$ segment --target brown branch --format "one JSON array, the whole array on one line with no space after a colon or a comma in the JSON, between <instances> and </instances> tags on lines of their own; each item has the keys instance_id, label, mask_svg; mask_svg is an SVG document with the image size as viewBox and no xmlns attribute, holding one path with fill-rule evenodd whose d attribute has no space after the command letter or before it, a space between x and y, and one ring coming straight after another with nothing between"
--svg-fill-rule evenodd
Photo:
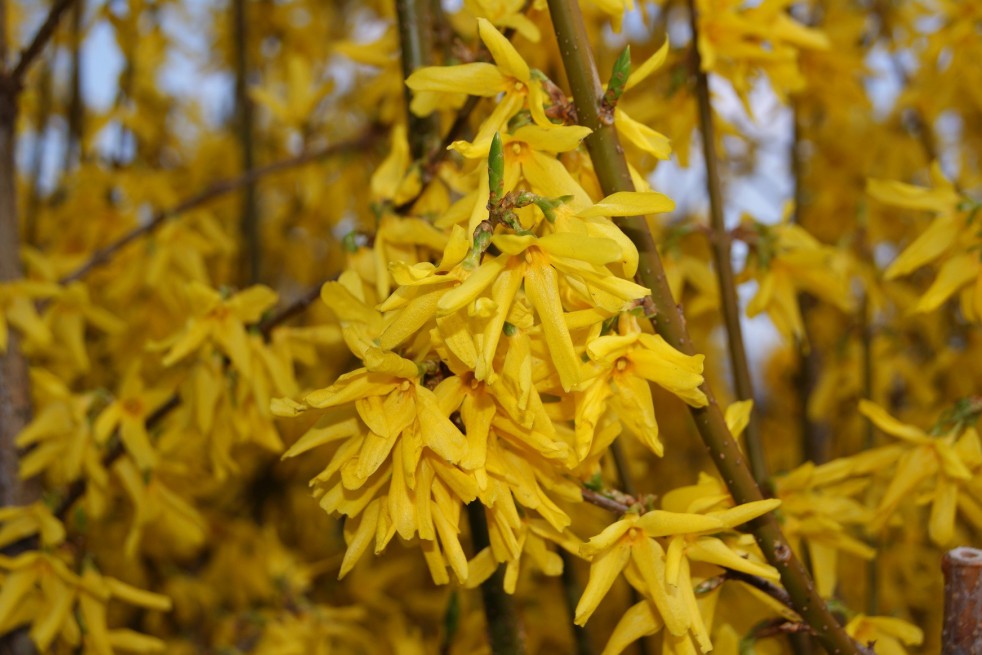
<instances>
[{"instance_id":1,"label":"brown branch","mask_svg":"<svg viewBox=\"0 0 982 655\"><path fill-rule=\"evenodd\" d=\"M600 102L603 93L579 4L562 0L547 0L559 48L579 118L593 132L584 140L604 194L635 189L614 125L601 121ZM834 618L817 592L814 584L786 540L774 515L768 514L751 521L750 526L763 555L781 574L782 583L794 602L796 610L813 627L826 650L843 654L862 652ZM637 280L651 290L651 297L658 310L652 320L653 328L671 344L686 355L694 352L683 314L672 296L655 242L643 217L620 217L614 222L635 244L640 254ZM763 495L746 463L744 456L729 430L709 385L704 383L701 388L707 398L707 407L689 409L698 431L724 481L737 503L742 504L763 499Z\"/></svg>"},{"instance_id":2,"label":"brown branch","mask_svg":"<svg viewBox=\"0 0 982 655\"><path fill-rule=\"evenodd\" d=\"M943 556L942 567L945 581L944 590L945 598L942 637L942 655L978 655L982 650L982 568L982 550L965 547L960 547L949 551Z\"/></svg>"},{"instance_id":3,"label":"brown branch","mask_svg":"<svg viewBox=\"0 0 982 655\"><path fill-rule=\"evenodd\" d=\"M18 336L11 331L5 352L0 353L0 506L29 504L39 496L39 487L34 483L22 480L19 474L19 455L15 440L17 435L30 420L31 403L27 361L20 348ZM0 283L12 282L24 277L21 260L16 178L16 127L18 115L18 89L8 76L0 75ZM0 15L5 15L7 7L0 3Z\"/></svg>"},{"instance_id":4,"label":"brown branch","mask_svg":"<svg viewBox=\"0 0 982 655\"><path fill-rule=\"evenodd\" d=\"M706 170L706 185L709 198L709 214L713 237L710 241L716 272L720 302L727 338L734 388L738 400L755 400L755 395L744 340L731 251L731 236L725 229L723 201L712 106L707 73L702 68L702 61L698 46L698 19L695 0L688 0L690 24L693 36L690 44L699 124ZM766 460L761 441L758 416L759 410L753 407L745 430L744 443L748 461L757 483L766 489L770 486Z\"/></svg>"},{"instance_id":5,"label":"brown branch","mask_svg":"<svg viewBox=\"0 0 982 655\"><path fill-rule=\"evenodd\" d=\"M632 506L619 501L601 493L585 487L581 487L581 494L584 501L607 510L614 512L618 514L623 514L631 510Z\"/></svg>"},{"instance_id":6,"label":"brown branch","mask_svg":"<svg viewBox=\"0 0 982 655\"><path fill-rule=\"evenodd\" d=\"M204 190L168 209L160 211L146 224L132 230L93 254L90 259L74 271L60 279L59 283L64 285L81 279L93 270L106 264L124 247L140 238L157 230L170 218L201 206L234 191L253 183L266 176L288 170L332 156L339 153L366 148L374 142L378 132L372 127L356 139L337 143L254 169L237 177L216 182Z\"/></svg>"},{"instance_id":7,"label":"brown branch","mask_svg":"<svg viewBox=\"0 0 982 655\"><path fill-rule=\"evenodd\" d=\"M21 84L30 66L43 50L52 37L64 12L73 4L74 0L57 0L50 10L44 21L31 40L28 46L22 51L19 59L9 75L9 79L16 87Z\"/></svg>"},{"instance_id":8,"label":"brown branch","mask_svg":"<svg viewBox=\"0 0 982 655\"><path fill-rule=\"evenodd\" d=\"M724 578L741 582L761 591L773 598L790 609L795 609L790 597L784 589L777 585L761 577L731 569L725 569Z\"/></svg>"}]
</instances>

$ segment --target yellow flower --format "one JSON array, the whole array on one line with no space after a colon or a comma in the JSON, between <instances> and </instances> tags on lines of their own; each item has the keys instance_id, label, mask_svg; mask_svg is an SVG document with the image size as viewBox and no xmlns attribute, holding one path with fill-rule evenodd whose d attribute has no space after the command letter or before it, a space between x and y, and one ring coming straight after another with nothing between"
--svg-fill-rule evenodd
<instances>
[{"instance_id":1,"label":"yellow flower","mask_svg":"<svg viewBox=\"0 0 982 655\"><path fill-rule=\"evenodd\" d=\"M258 322L263 313L277 303L277 294L267 287L258 284L226 298L220 293L198 282L191 282L186 289L191 315L183 332L168 340L169 349L163 360L164 366L171 366L187 357L207 343L212 342L230 359L239 373L247 377L251 376L252 368L246 325Z\"/></svg>"},{"instance_id":2,"label":"yellow flower","mask_svg":"<svg viewBox=\"0 0 982 655\"><path fill-rule=\"evenodd\" d=\"M906 655L908 651L904 646L919 646L923 641L923 631L916 626L906 621L892 617L870 616L859 614L849 621L846 625L846 631L858 644L874 646L877 655Z\"/></svg>"},{"instance_id":3,"label":"yellow flower","mask_svg":"<svg viewBox=\"0 0 982 655\"><path fill-rule=\"evenodd\" d=\"M256 102L267 107L280 122L295 128L301 128L310 121L315 109L324 97L331 92L333 85L330 81L326 83L316 80L312 70L312 59L292 53L287 59L284 84L284 98L280 99L277 94L260 87L251 87L248 92L251 98Z\"/></svg>"},{"instance_id":4,"label":"yellow flower","mask_svg":"<svg viewBox=\"0 0 982 655\"><path fill-rule=\"evenodd\" d=\"M500 93L504 94L489 117L484 120L474 141L489 143L495 132L499 132L509 119L521 110L526 104L534 120L538 125L549 126L550 122L544 112L545 95L539 81L533 78L530 68L511 43L486 18L477 18L479 37L491 54L496 64L479 62L450 66L435 66L418 69L406 79L406 85L415 92L431 92L424 103L415 98L412 107L414 112L421 115L429 114L437 108L435 94L457 95L461 93L482 97L494 97Z\"/></svg>"},{"instance_id":5,"label":"yellow flower","mask_svg":"<svg viewBox=\"0 0 982 655\"><path fill-rule=\"evenodd\" d=\"M913 308L915 312L932 312L954 294L960 292L960 304L962 311L970 321L982 322L982 261L978 252L982 244L982 233L973 224L978 206L971 202L964 202L952 183L945 178L938 163L934 162L931 169L933 188L924 188L893 181L868 180L867 193L885 204L910 209L931 211L937 215L923 232L901 252L883 274L888 280L909 274L921 267L934 262L940 262L935 279Z\"/></svg>"},{"instance_id":6,"label":"yellow flower","mask_svg":"<svg viewBox=\"0 0 982 655\"><path fill-rule=\"evenodd\" d=\"M510 133L501 135L504 155L504 193L514 190L522 178L526 182L531 192L549 198L571 196L570 207L578 210L590 206L590 198L561 162L555 158L556 154L577 149L583 139L590 134L591 129L580 126L554 126L525 125ZM476 140L472 143L457 140L450 147L469 159L479 160L482 164L477 171L479 184L468 224L468 233L472 234L480 221L487 217L487 205L489 197L487 162L491 141L489 137L482 141Z\"/></svg>"},{"instance_id":7,"label":"yellow flower","mask_svg":"<svg viewBox=\"0 0 982 655\"><path fill-rule=\"evenodd\" d=\"M114 466L124 489L134 506L134 513L131 527L123 545L123 552L128 557L135 556L147 530L151 531L155 538L151 545L158 545L162 538L171 552L189 556L196 552L205 542L207 533L207 524L199 512L186 500L173 490L157 471L146 479L129 458L123 457Z\"/></svg>"},{"instance_id":8,"label":"yellow flower","mask_svg":"<svg viewBox=\"0 0 982 655\"><path fill-rule=\"evenodd\" d=\"M92 303L87 286L79 282L69 284L52 302L44 313L44 319L55 341L65 348L66 353L75 367L84 372L89 370L90 362L85 343L85 333L87 324L95 327L108 334L116 334L124 330L124 323L106 310Z\"/></svg>"},{"instance_id":9,"label":"yellow flower","mask_svg":"<svg viewBox=\"0 0 982 655\"><path fill-rule=\"evenodd\" d=\"M790 214L785 212L785 222L770 227L754 222L752 229L756 231L757 238L746 268L741 274L742 279L752 276L758 281L758 291L747 305L746 314L751 317L766 311L777 330L787 339L804 339L804 328L797 298L799 292L806 291L846 312L851 311L854 303L850 290L847 272L848 263L840 251L822 244L799 226L786 222Z\"/></svg>"},{"instance_id":10,"label":"yellow flower","mask_svg":"<svg viewBox=\"0 0 982 655\"><path fill-rule=\"evenodd\" d=\"M102 452L96 440L90 414L97 405L98 393L73 394L65 383L55 375L41 368L33 368L30 373L36 408L33 420L16 436L15 445L27 451L20 461L21 477L28 478L44 472L53 481L68 485L83 475L95 483L92 487L104 487L107 475L101 461Z\"/></svg>"},{"instance_id":11,"label":"yellow flower","mask_svg":"<svg viewBox=\"0 0 982 655\"><path fill-rule=\"evenodd\" d=\"M537 26L523 14L527 3L523 0L464 0L464 7L474 15L484 17L496 26L504 27L513 29L531 42L539 42L540 32Z\"/></svg>"},{"instance_id":12,"label":"yellow flower","mask_svg":"<svg viewBox=\"0 0 982 655\"><path fill-rule=\"evenodd\" d=\"M749 560L718 538L710 535L730 530L780 506L780 500L770 499L703 514L654 510L641 515L629 513L583 545L579 552L591 561L590 578L576 609L574 622L584 625L621 572L626 569L628 582L646 596L653 606L633 609L629 621L618 625L618 629L638 635L653 634L663 623L673 637L694 639L703 653L713 649L695 595L690 575L690 561L702 562L746 572L773 580L780 579L777 571L770 566ZM624 645L624 635L616 630L611 640ZM662 546L662 538L668 541L667 549Z\"/></svg>"},{"instance_id":13,"label":"yellow flower","mask_svg":"<svg viewBox=\"0 0 982 655\"><path fill-rule=\"evenodd\" d=\"M577 395L576 438L577 455L582 459L589 453L598 423L609 405L615 410L619 418L633 434L659 456L663 454L664 447L660 439L649 382L653 382L671 392L690 405L696 407L706 406L706 396L699 388L703 381L703 355L688 356L671 347L661 336L642 333L636 316L623 313L618 321L618 333L599 337L589 343L586 350L591 360L598 365L600 372L587 383L581 393Z\"/></svg>"},{"instance_id":14,"label":"yellow flower","mask_svg":"<svg viewBox=\"0 0 982 655\"><path fill-rule=\"evenodd\" d=\"M9 545L32 535L39 535L41 546L48 548L61 544L64 540L66 535L64 527L59 520L52 515L50 510L44 503L39 501L28 506L10 506L0 507L0 548L5 548Z\"/></svg>"},{"instance_id":15,"label":"yellow flower","mask_svg":"<svg viewBox=\"0 0 982 655\"><path fill-rule=\"evenodd\" d=\"M0 283L0 355L7 351L9 325L14 326L28 342L42 348L48 347L52 340L52 335L48 327L38 315L34 305L34 300L55 296L61 292L61 288L56 284L21 280L20 281Z\"/></svg>"},{"instance_id":16,"label":"yellow flower","mask_svg":"<svg viewBox=\"0 0 982 655\"><path fill-rule=\"evenodd\" d=\"M150 470L156 465L158 456L151 442L146 426L147 419L173 395L173 390L166 388L156 388L146 389L138 366L133 366L127 373L122 382L114 400L101 412L94 425L94 432L97 442L104 445L118 427L120 438L127 451L134 459L141 470Z\"/></svg>"},{"instance_id":17,"label":"yellow flower","mask_svg":"<svg viewBox=\"0 0 982 655\"><path fill-rule=\"evenodd\" d=\"M799 49L821 50L829 48L830 42L825 34L796 22L787 12L788 0L767 0L749 7L738 0L699 0L697 4L699 21L699 50L704 71L721 73L731 80L735 89L749 109L748 96L756 70L764 70L770 79L772 88L783 99L790 93L801 90L807 82L798 68L797 60Z\"/></svg>"},{"instance_id":18,"label":"yellow flower","mask_svg":"<svg viewBox=\"0 0 982 655\"><path fill-rule=\"evenodd\" d=\"M138 589L113 578L99 575L92 566L87 566L83 576L76 575L62 559L50 553L27 552L12 558L0 555L0 569L7 572L0 590L0 634L4 634L19 626L30 623L30 637L40 652L56 652L49 649L59 640L69 647L79 647L84 643L85 651L103 655L112 655L115 648L147 653L164 652L164 644L161 640L126 629L111 630L107 626L107 604L111 598L117 598L133 605L153 610L167 611L171 608L170 598Z\"/></svg>"},{"instance_id":19,"label":"yellow flower","mask_svg":"<svg viewBox=\"0 0 982 655\"><path fill-rule=\"evenodd\" d=\"M796 469L775 479L778 497L782 500L783 531L795 548L801 539L807 546L813 574L818 592L823 597L832 597L836 591L839 553L846 553L868 560L875 556L875 550L848 532L847 527L857 528L869 524L874 514L854 497L868 488L868 480L860 478L846 479L849 469L840 459L834 464L818 467L809 461Z\"/></svg>"},{"instance_id":20,"label":"yellow flower","mask_svg":"<svg viewBox=\"0 0 982 655\"><path fill-rule=\"evenodd\" d=\"M862 399L859 406L860 412L884 432L903 441L905 450L897 462L895 470L870 526L873 531L882 529L902 501L911 499L912 492L917 492L930 479L935 478L927 497L932 502L928 528L930 539L943 547L951 542L954 532L954 524L959 495L982 467L982 447L976 428L953 429L943 436L935 437L914 426L901 423L876 404Z\"/></svg>"}]
</instances>

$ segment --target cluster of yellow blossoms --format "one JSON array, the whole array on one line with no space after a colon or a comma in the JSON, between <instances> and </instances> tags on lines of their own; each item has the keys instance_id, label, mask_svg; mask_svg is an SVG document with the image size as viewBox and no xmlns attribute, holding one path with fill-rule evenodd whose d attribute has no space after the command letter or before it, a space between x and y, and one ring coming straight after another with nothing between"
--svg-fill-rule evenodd
<instances>
[{"instance_id":1,"label":"cluster of yellow blossoms","mask_svg":"<svg viewBox=\"0 0 982 655\"><path fill-rule=\"evenodd\" d=\"M25 233L23 279L0 283L0 356L27 357L34 414L14 440L22 480L44 489L31 504L0 507L0 620L0 639L17 639L21 628L41 653L488 653L487 625L475 589L501 590L518 601L532 652L567 652L576 638L614 655L655 636L664 654L768 652L786 632L812 631L779 585L782 579L746 527L771 513L856 644L889 655L935 641L937 572L923 564L944 548L982 535L982 444L974 424L982 411L977 372L960 373L959 360L982 354L982 205L932 163L929 188L912 184L902 166L839 171L833 154L815 155L797 174L800 184L844 175L851 200L801 193L774 225L746 216L728 234L714 233L651 187L655 166L673 156L686 163L696 115L684 50L658 36L619 56L601 107L604 124L620 137L634 191L604 193L573 101L563 90L545 2L470 0L440 20L449 33L440 66L421 66L405 78L398 66L398 23L388 3L365 3L364 27L378 39L346 32L339 8L299 0L251 6L270 29L262 48L270 79L239 95L265 113L271 152L313 162L320 131L340 140L356 125L367 129L345 155L268 188L259 239L236 238L236 211L201 206L244 181L222 183L183 206L176 191L225 173L233 144L206 135L185 154L198 165L146 181L87 158ZM823 80L814 72L864 67L860 41L795 20L790 2L692 1L702 71L728 83L749 114L762 84L784 102L794 95L797 146L835 154L834 135L862 122L814 90L830 83L867 98L845 79ZM723 389L717 317L721 294L708 254L713 240L744 242L748 254L735 282L749 291L746 315L766 315L781 337L764 370L768 390L726 404L725 425L736 438L757 418L775 474L765 482L770 498L740 504L692 441L684 409L714 409L708 383ZM148 17L174 0L100 10L132 60L135 85L102 122L115 122L138 143L138 162L163 160L185 146L123 110L130 102L145 113L166 105L145 67L161 65L166 34ZM637 274L652 263L615 221L640 215L658 243L664 276L703 354L684 353L654 331L658 309ZM679 6L596 0L584 4L596 44L614 43L656 13L675 40ZM844 435L809 462L792 443L800 429ZM429 117L449 135L440 151L421 151L412 121ZM967 41L974 14L947 8L941 34ZM260 277L236 274L251 247L268 257ZM872 590L844 584L870 565L886 569ZM726 149L750 140L719 115ZM301 24L338 38L288 40ZM849 10L848 30L858 30L855 10L830 2L829 21ZM925 229L903 211L933 214ZM94 228L67 217L99 215ZM303 310L304 326L284 325ZM942 58L936 33L928 50Z\"/></svg>"}]
</instances>

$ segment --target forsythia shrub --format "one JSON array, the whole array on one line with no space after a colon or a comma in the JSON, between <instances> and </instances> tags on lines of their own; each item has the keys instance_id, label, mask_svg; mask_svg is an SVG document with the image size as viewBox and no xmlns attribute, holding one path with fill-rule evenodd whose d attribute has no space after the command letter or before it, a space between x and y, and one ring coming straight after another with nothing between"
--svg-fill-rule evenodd
<instances>
[{"instance_id":1,"label":"forsythia shrub","mask_svg":"<svg viewBox=\"0 0 982 655\"><path fill-rule=\"evenodd\" d=\"M982 230L978 123L982 10L973 3L736 2L505 0L341 2L231 0L227 3L57 1L0 3L8 32L0 111L0 184L12 192L0 200L0 410L0 636L11 653L615 653L938 652L941 638L941 553L955 545L979 545L982 517L982 446L975 425L982 408ZM113 101L101 107L80 90L102 48L122 58ZM201 63L194 85L229 89L219 119L204 96L173 91L188 61Z\"/></svg>"}]
</instances>

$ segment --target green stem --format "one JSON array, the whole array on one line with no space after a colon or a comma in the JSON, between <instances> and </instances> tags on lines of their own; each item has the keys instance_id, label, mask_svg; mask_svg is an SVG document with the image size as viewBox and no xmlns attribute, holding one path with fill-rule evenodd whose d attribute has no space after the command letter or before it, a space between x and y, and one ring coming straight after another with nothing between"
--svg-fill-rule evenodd
<instances>
[{"instance_id":1,"label":"green stem","mask_svg":"<svg viewBox=\"0 0 982 655\"><path fill-rule=\"evenodd\" d=\"M689 0L690 23L693 36L691 41L693 70L699 118L699 122L706 172L706 182L710 205L709 211L712 234L711 243L714 259L736 395L740 400L755 399L744 342L731 253L731 237L725 226L719 167L715 146L716 140L708 76L701 66L701 59L697 45L698 37L698 24L694 0ZM744 435L745 448L751 469L757 482L766 489L770 486L766 462L760 438L758 412L755 408L751 413Z\"/></svg>"},{"instance_id":2,"label":"green stem","mask_svg":"<svg viewBox=\"0 0 982 655\"><path fill-rule=\"evenodd\" d=\"M521 655L525 654L524 633L514 598L504 591L504 569L500 564L493 575L480 585L488 629L492 655ZM479 552L490 545L487 522L484 507L480 502L476 501L466 505L473 545L475 553Z\"/></svg>"},{"instance_id":3,"label":"green stem","mask_svg":"<svg viewBox=\"0 0 982 655\"><path fill-rule=\"evenodd\" d=\"M432 24L430 0L397 0L396 5L401 52L403 79L407 78L417 69L432 64ZM413 159L421 160L436 148L439 142L439 116L435 113L422 117L417 116L410 111L411 92L408 87L404 87L409 145Z\"/></svg>"},{"instance_id":4,"label":"green stem","mask_svg":"<svg viewBox=\"0 0 982 655\"><path fill-rule=\"evenodd\" d=\"M602 90L578 3L561 0L547 0L564 66L581 123L594 130L585 142L605 194L634 189L626 162L613 125L602 124L598 118ZM814 584L786 541L772 513L750 523L757 542L768 561L776 568L796 610L809 625L829 652L842 654L862 652L837 622L815 590ZM617 224L633 241L641 254L637 280L650 289L657 311L652 323L657 332L682 352L690 354L694 352L682 314L672 297L654 241L643 217L625 217L617 220ZM740 504L760 500L763 496L737 444L730 433L708 383L701 387L708 399L708 406L690 410L698 430L712 458L736 502Z\"/></svg>"}]
</instances>

